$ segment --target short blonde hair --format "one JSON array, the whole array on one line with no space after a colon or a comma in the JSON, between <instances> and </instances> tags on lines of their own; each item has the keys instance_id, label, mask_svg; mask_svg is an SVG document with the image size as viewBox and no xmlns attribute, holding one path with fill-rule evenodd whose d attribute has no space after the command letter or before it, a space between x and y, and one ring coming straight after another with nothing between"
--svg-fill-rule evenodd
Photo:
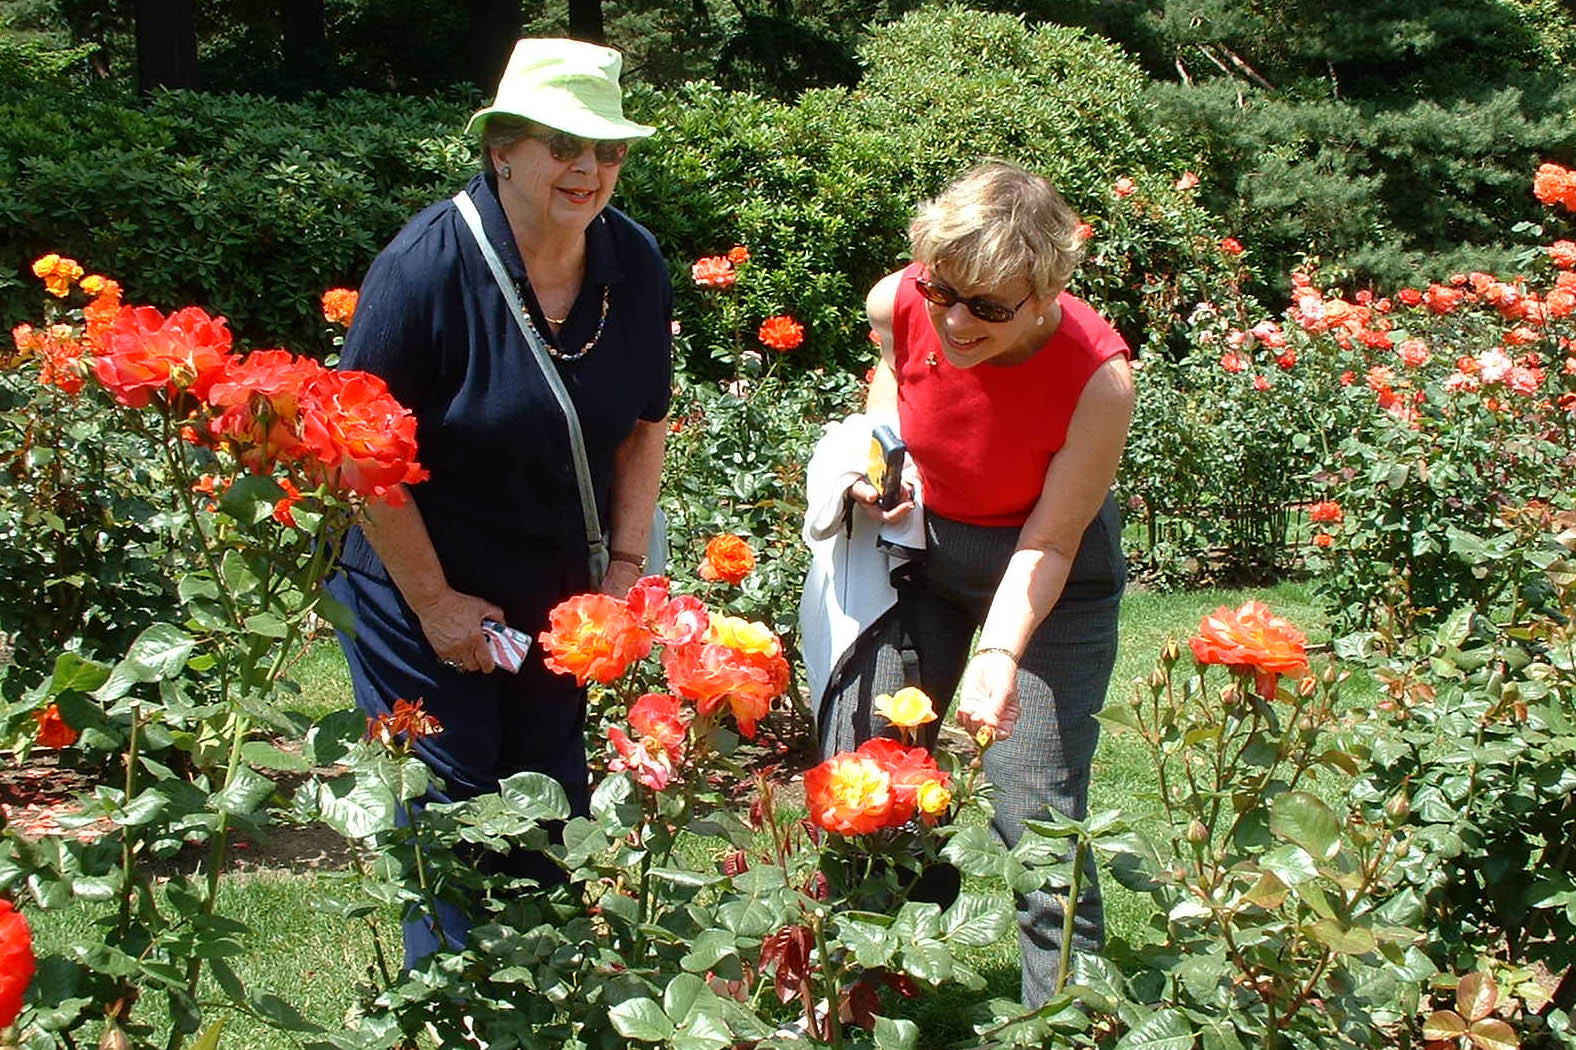
<instances>
[{"instance_id":1,"label":"short blonde hair","mask_svg":"<svg viewBox=\"0 0 1576 1050\"><path fill-rule=\"evenodd\" d=\"M1084 238L1080 231L1081 219L1047 180L1007 161L992 160L979 164L946 187L939 196L921 205L909 228L912 257L963 288L997 287L1020 276L1026 280L1037 297L1063 292L1084 254Z\"/></svg>"}]
</instances>

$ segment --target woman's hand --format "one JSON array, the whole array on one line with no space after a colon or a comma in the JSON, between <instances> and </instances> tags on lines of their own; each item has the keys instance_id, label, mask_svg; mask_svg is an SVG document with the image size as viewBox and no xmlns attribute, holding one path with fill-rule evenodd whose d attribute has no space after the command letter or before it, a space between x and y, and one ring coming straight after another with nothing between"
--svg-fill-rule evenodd
<instances>
[{"instance_id":1,"label":"woman's hand","mask_svg":"<svg viewBox=\"0 0 1576 1050\"><path fill-rule=\"evenodd\" d=\"M445 588L433 598L415 610L424 635L439 659L458 671L489 673L494 669L494 662L483 635L481 624L485 618L504 623L504 614L498 606L479 597Z\"/></svg>"},{"instance_id":2,"label":"woman's hand","mask_svg":"<svg viewBox=\"0 0 1576 1050\"><path fill-rule=\"evenodd\" d=\"M866 477L861 476L850 485L848 493L853 500L862 505L866 513L888 525L900 524L914 508L912 486L906 483L901 485L899 502L889 510L882 510L879 505L880 493Z\"/></svg>"},{"instance_id":3,"label":"woman's hand","mask_svg":"<svg viewBox=\"0 0 1576 1050\"><path fill-rule=\"evenodd\" d=\"M990 728L997 740L1010 737L1020 716L1020 709L1017 698L1017 664L1009 652L986 650L975 654L968 663L962 682L962 691L956 718L960 726L973 737L980 728Z\"/></svg>"},{"instance_id":4,"label":"woman's hand","mask_svg":"<svg viewBox=\"0 0 1576 1050\"><path fill-rule=\"evenodd\" d=\"M611 560L605 572L601 587L601 593L623 599L640 577L642 569L634 563L627 560Z\"/></svg>"}]
</instances>

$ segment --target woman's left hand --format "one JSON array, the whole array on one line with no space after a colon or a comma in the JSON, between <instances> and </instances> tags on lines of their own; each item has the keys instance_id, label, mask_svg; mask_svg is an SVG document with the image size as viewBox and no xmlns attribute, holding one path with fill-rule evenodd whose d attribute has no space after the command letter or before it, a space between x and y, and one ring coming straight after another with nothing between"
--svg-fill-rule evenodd
<instances>
[{"instance_id":1,"label":"woman's left hand","mask_svg":"<svg viewBox=\"0 0 1576 1050\"><path fill-rule=\"evenodd\" d=\"M619 598L623 598L640 577L640 568L630 561L624 560L610 561L601 586L601 592Z\"/></svg>"},{"instance_id":2,"label":"woman's left hand","mask_svg":"<svg viewBox=\"0 0 1576 1050\"><path fill-rule=\"evenodd\" d=\"M1020 709L1017 697L1017 665L1009 653L986 650L970 658L962 682L962 692L956 717L960 726L972 736L981 728L990 728L997 740L1010 737L1020 716Z\"/></svg>"}]
</instances>

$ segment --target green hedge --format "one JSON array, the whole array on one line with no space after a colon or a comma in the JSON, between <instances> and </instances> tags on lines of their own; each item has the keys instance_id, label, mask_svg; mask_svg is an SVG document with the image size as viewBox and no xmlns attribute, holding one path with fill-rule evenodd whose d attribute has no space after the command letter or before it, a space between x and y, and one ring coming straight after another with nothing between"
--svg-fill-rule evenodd
<instances>
[{"instance_id":1,"label":"green hedge","mask_svg":"<svg viewBox=\"0 0 1576 1050\"><path fill-rule=\"evenodd\" d=\"M863 55L865 78L858 90L809 91L792 105L696 83L672 92L631 91L631 112L662 127L661 136L639 147L623 175L617 200L653 230L672 263L681 316L701 349L732 341L725 324L752 334L761 318L786 310L807 324L803 362L860 368L868 357L861 307L867 285L903 259L906 222L916 202L982 155L1010 156L1047 171L1104 234L1111 181L1121 173L1165 189L1190 162L1181 138L1148 124L1140 70L1112 46L1072 29L1050 26L1030 31L1017 19L949 8L918 13L877 33ZM373 256L411 214L457 187L474 167L474 147L458 133L475 99L405 99L358 93L291 104L244 95L160 94L144 102L42 85L0 93L0 309L8 325L29 315L37 295L26 264L45 251L62 251L125 281L130 298L169 306L196 301L227 315L247 341L327 349L316 297L327 286L356 283ZM1136 338L1167 326L1150 323L1178 297L1145 292L1146 274L1183 274L1195 285L1212 265L1195 257L1204 214L1175 199L1149 215L1127 243L1108 242L1079 287L1107 304ZM737 243L751 247L753 275L739 290L737 308L724 319L687 280L689 263Z\"/></svg>"}]
</instances>

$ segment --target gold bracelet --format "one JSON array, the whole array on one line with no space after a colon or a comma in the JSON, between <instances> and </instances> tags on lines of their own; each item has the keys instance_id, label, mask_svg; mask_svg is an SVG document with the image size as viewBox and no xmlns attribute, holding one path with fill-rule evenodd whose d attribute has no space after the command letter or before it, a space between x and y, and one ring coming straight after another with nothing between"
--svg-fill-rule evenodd
<instances>
[{"instance_id":1,"label":"gold bracelet","mask_svg":"<svg viewBox=\"0 0 1576 1050\"><path fill-rule=\"evenodd\" d=\"M983 654L992 653L1006 655L1016 665L1020 658L1008 648L995 646L985 646L976 649L972 655L976 657Z\"/></svg>"},{"instance_id":2,"label":"gold bracelet","mask_svg":"<svg viewBox=\"0 0 1576 1050\"><path fill-rule=\"evenodd\" d=\"M609 562L625 562L634 565L637 572L644 569L646 561L645 555L638 553L614 549L609 551Z\"/></svg>"}]
</instances>

